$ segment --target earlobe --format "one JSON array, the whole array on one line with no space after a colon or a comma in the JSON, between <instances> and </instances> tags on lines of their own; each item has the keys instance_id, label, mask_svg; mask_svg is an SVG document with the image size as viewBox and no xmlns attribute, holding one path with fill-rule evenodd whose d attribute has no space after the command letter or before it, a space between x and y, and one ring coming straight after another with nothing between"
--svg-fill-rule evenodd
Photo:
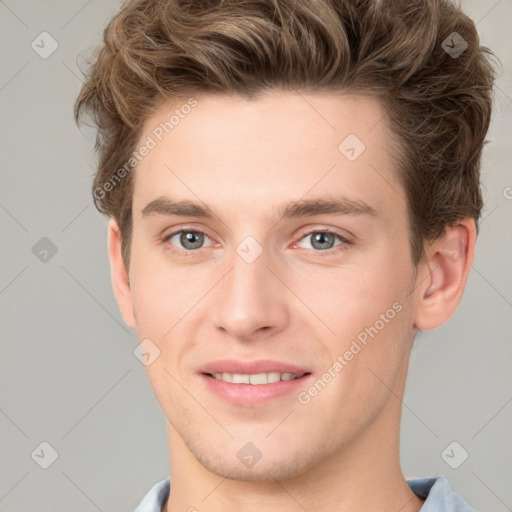
<instances>
[{"instance_id":1,"label":"earlobe","mask_svg":"<svg viewBox=\"0 0 512 512\"><path fill-rule=\"evenodd\" d=\"M476 239L476 232L474 222L470 219L465 219L454 226L447 226L445 234L431 244L427 251L427 261L422 264L423 272L418 272L417 291L417 301L414 321L415 327L421 330L434 329L447 321L455 311L462 297L473 261Z\"/></svg>"},{"instance_id":2,"label":"earlobe","mask_svg":"<svg viewBox=\"0 0 512 512\"><path fill-rule=\"evenodd\" d=\"M119 229L115 220L112 217L109 221L108 232L108 247L111 275L111 281L114 293L123 318L127 325L135 329L136 327L132 296L128 277L122 256L121 247L121 239Z\"/></svg>"}]
</instances>

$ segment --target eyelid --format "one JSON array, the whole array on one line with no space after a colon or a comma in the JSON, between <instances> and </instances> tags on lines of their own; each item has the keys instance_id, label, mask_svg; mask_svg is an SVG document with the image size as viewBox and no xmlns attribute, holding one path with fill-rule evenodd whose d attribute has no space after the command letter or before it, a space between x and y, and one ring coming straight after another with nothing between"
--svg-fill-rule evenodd
<instances>
[{"instance_id":1,"label":"eyelid","mask_svg":"<svg viewBox=\"0 0 512 512\"><path fill-rule=\"evenodd\" d=\"M335 229L334 228L318 227L316 228L309 228L304 230L300 232L299 236L299 240L301 240L305 237L314 233L323 233L332 234L339 237L343 241L350 244L352 240L347 236L344 235Z\"/></svg>"},{"instance_id":2,"label":"eyelid","mask_svg":"<svg viewBox=\"0 0 512 512\"><path fill-rule=\"evenodd\" d=\"M339 232L334 228L319 227L313 228L306 229L300 233L298 241L293 243L292 247L294 248L305 238L315 233L322 233L331 234L336 237L338 237L341 243L330 248L325 250L305 249L310 252L312 251L315 255L321 256L332 256L337 254L338 252L346 250L349 246L353 244L353 240L352 240Z\"/></svg>"},{"instance_id":3,"label":"eyelid","mask_svg":"<svg viewBox=\"0 0 512 512\"><path fill-rule=\"evenodd\" d=\"M353 243L351 239L342 234L334 228L320 227L315 228L305 228L299 233L297 242L293 242L292 247L296 247L299 242L306 237L315 233L324 233L331 234L340 239L341 243L323 251L311 249L305 249L321 255L324 254L329 255L335 253L339 250L342 250ZM174 236L182 232L193 232L201 234L208 238L216 244L215 240L203 229L195 228L192 226L181 226L169 232L165 233L162 237L162 242L166 243ZM212 245L206 247L202 247L198 249L191 250L181 249L173 245L171 251L182 254L191 255L212 246Z\"/></svg>"},{"instance_id":4,"label":"eyelid","mask_svg":"<svg viewBox=\"0 0 512 512\"><path fill-rule=\"evenodd\" d=\"M180 233L185 232L192 232L201 234L208 238L215 243L215 240L203 229L196 228L191 226L182 226L165 233L162 236L162 243L168 243L172 246L171 251L182 254L187 254L187 255L200 252L203 249L205 249L212 246L203 247L194 250L190 250L182 249L171 244L169 242L169 239Z\"/></svg>"}]
</instances>

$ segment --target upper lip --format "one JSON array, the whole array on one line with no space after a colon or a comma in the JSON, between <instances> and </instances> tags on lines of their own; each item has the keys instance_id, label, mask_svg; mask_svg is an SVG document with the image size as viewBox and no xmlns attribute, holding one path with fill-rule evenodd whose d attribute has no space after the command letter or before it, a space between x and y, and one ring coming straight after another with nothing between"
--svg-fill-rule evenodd
<instances>
[{"instance_id":1,"label":"upper lip","mask_svg":"<svg viewBox=\"0 0 512 512\"><path fill-rule=\"evenodd\" d=\"M278 361L268 360L254 360L250 361L227 359L212 362L207 364L200 369L200 372L209 374L222 373L252 374L276 372L281 373L301 374L310 373L308 369L297 365Z\"/></svg>"}]
</instances>

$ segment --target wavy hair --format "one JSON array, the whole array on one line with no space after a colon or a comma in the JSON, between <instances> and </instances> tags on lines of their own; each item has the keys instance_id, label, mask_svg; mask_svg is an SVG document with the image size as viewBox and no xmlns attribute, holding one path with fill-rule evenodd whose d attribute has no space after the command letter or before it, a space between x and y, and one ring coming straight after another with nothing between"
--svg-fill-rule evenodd
<instances>
[{"instance_id":1,"label":"wavy hair","mask_svg":"<svg viewBox=\"0 0 512 512\"><path fill-rule=\"evenodd\" d=\"M424 244L443 235L446 226L468 217L474 219L477 226L483 205L480 183L481 154L490 121L495 70L490 50L480 45L475 25L454 3L445 0L128 0L107 25L74 106L75 121L79 125L84 114L89 115L97 129L95 149L100 157L92 185L95 206L102 213L115 218L120 229L124 264L129 268L132 227L133 174L129 173L113 187L105 186L132 155L145 122L163 102L208 92L253 98L270 90L355 92L377 98L386 109L388 123L400 149L396 170L407 197L409 221L409 236L412 259L416 266L425 256ZM462 42L468 47L457 57L447 50ZM108 193L98 194L93 191L108 189Z\"/></svg>"}]
</instances>

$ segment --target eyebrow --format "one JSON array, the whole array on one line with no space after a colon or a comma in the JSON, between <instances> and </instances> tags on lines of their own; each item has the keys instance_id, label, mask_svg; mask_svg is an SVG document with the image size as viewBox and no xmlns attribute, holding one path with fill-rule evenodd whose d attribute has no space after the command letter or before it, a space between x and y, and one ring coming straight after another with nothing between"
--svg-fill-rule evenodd
<instances>
[{"instance_id":1,"label":"eyebrow","mask_svg":"<svg viewBox=\"0 0 512 512\"><path fill-rule=\"evenodd\" d=\"M328 197L312 199L302 199L297 201L293 201L277 208L278 218L279 220L305 217L324 214L353 215L364 215L377 216L377 210L363 201L358 199L353 199L346 197ZM168 197L159 197L146 205L142 210L142 218L158 215L167 216L185 216L199 218L210 219L221 218L221 216L212 208L204 204L188 200L174 200Z\"/></svg>"}]
</instances>

